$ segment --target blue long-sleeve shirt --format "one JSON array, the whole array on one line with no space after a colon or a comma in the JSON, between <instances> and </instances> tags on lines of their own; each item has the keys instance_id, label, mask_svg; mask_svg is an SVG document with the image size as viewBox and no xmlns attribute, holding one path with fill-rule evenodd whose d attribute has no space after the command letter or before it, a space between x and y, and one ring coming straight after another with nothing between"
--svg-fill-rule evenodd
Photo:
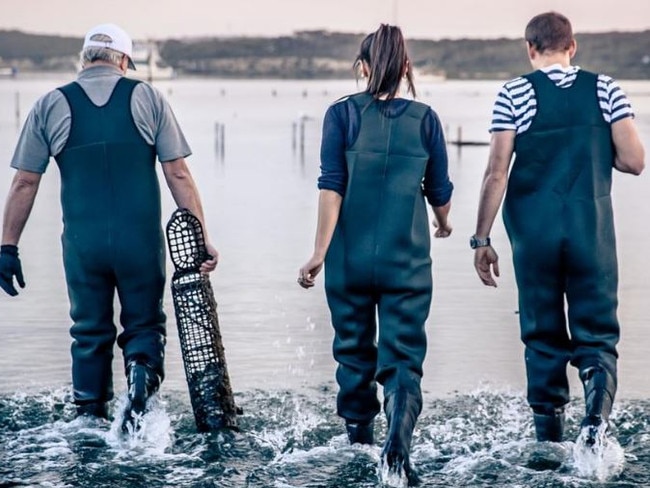
<instances>
[{"instance_id":1,"label":"blue long-sleeve shirt","mask_svg":"<svg viewBox=\"0 0 650 488\"><path fill-rule=\"evenodd\" d=\"M318 188L332 190L345 196L348 176L345 155L345 150L353 145L358 135L361 117L357 107L346 97L329 106L324 118L321 148L321 174L318 180ZM448 176L448 161L444 136L439 118L431 108L422 121L421 134L423 144L430 155L423 181L423 192L430 205L438 207L447 204L452 196L453 185ZM406 99L394 99L389 101L378 101L384 105L382 109L387 117L398 117L411 102Z\"/></svg>"}]
</instances>

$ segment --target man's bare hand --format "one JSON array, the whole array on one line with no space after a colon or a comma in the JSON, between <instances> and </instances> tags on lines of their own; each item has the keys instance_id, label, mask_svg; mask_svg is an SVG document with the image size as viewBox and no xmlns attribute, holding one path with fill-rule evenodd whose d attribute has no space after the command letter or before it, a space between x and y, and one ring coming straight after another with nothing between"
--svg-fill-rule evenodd
<instances>
[{"instance_id":1,"label":"man's bare hand","mask_svg":"<svg viewBox=\"0 0 650 488\"><path fill-rule=\"evenodd\" d=\"M483 247L479 247L475 250L474 265L480 279L484 285L489 286L498 287L494 277L499 277L498 255L492 247L493 246L485 246Z\"/></svg>"},{"instance_id":2,"label":"man's bare hand","mask_svg":"<svg viewBox=\"0 0 650 488\"><path fill-rule=\"evenodd\" d=\"M219 258L219 254L217 250L211 244L207 243L206 246L207 251L210 256L210 258L203 262L200 267L200 273L209 273L215 270L218 263Z\"/></svg>"}]
</instances>

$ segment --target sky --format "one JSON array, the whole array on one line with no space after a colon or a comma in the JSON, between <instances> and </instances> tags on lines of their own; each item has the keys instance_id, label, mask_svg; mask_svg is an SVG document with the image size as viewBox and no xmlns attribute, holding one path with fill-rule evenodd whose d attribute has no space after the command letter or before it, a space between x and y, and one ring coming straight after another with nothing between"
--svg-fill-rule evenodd
<instances>
[{"instance_id":1,"label":"sky","mask_svg":"<svg viewBox=\"0 0 650 488\"><path fill-rule=\"evenodd\" d=\"M135 39L156 39L217 36L271 36L291 34L296 31L322 29L333 31L359 33L373 31L382 21L401 25L406 37L430 39L471 37L475 38L522 37L525 25L533 15L555 9L570 18L575 32L632 31L650 29L650 0L644 0L158 0L114 0L104 3L85 0L0 0L0 29L16 29L28 32L65 35L81 37L93 25L105 22L118 23Z\"/></svg>"}]
</instances>

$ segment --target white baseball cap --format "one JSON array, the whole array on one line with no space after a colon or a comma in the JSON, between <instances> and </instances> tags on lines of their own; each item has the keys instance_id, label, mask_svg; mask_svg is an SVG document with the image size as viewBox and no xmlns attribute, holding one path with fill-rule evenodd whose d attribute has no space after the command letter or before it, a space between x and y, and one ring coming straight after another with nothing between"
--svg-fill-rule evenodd
<instances>
[{"instance_id":1,"label":"white baseball cap","mask_svg":"<svg viewBox=\"0 0 650 488\"><path fill-rule=\"evenodd\" d=\"M135 66L132 59L133 42L128 34L121 28L115 24L107 23L95 26L88 31L85 37L83 48L90 47L101 47L111 49L126 55L128 59L128 67L135 71Z\"/></svg>"}]
</instances>

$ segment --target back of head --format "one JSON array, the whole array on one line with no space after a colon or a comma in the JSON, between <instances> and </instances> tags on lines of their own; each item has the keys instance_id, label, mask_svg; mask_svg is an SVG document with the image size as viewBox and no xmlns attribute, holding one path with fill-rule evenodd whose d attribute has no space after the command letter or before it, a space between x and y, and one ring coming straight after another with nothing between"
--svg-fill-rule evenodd
<instances>
[{"instance_id":1,"label":"back of head","mask_svg":"<svg viewBox=\"0 0 650 488\"><path fill-rule=\"evenodd\" d=\"M102 61L111 63L119 66L124 55L128 57L129 68L135 69L132 59L133 42L130 37L123 29L116 25L110 24L100 24L90 29L86 34L81 54L81 61L83 65L97 61Z\"/></svg>"},{"instance_id":2,"label":"back of head","mask_svg":"<svg viewBox=\"0 0 650 488\"><path fill-rule=\"evenodd\" d=\"M368 91L375 99L385 95L388 100L395 98L398 91L403 77L406 77L409 91L415 96L412 70L406 48L405 40L399 27L382 24L377 31L373 33L370 48Z\"/></svg>"},{"instance_id":3,"label":"back of head","mask_svg":"<svg viewBox=\"0 0 650 488\"><path fill-rule=\"evenodd\" d=\"M525 40L540 53L565 51L569 49L573 40L573 35L571 23L565 16L559 13L551 11L535 16L527 25L525 31Z\"/></svg>"}]
</instances>

